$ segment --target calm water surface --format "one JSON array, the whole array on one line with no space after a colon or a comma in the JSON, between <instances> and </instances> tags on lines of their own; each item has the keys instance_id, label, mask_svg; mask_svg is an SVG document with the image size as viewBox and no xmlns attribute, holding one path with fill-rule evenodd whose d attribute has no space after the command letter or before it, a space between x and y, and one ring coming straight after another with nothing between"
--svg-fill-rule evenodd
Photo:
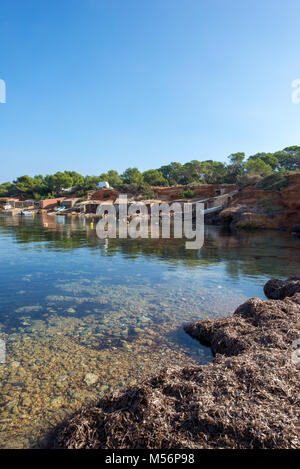
<instances>
[{"instance_id":1,"label":"calm water surface","mask_svg":"<svg viewBox=\"0 0 300 469\"><path fill-rule=\"evenodd\" d=\"M270 277L283 278L300 273L300 241L283 232L252 232L237 236L216 227L207 227L204 247L198 251L186 251L183 240L99 240L88 220L54 216L42 216L34 219L26 218L0 217L0 338L5 340L7 347L7 363L0 366L0 447L34 447L47 445L47 433L68 414L111 391L115 392L128 385L133 384L165 367L207 363L212 358L209 350L189 338L182 330L183 323L201 318L212 318L226 316L245 300L254 296L264 298L262 287Z\"/></svg>"}]
</instances>

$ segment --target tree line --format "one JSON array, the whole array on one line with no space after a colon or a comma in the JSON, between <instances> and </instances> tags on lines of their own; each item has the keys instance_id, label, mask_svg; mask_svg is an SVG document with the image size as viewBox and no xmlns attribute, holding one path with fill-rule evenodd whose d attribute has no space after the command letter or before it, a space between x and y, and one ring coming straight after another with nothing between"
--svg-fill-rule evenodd
<instances>
[{"instance_id":1,"label":"tree line","mask_svg":"<svg viewBox=\"0 0 300 469\"><path fill-rule=\"evenodd\" d=\"M202 184L219 184L223 183L244 184L258 181L263 178L275 174L285 175L300 170L300 146L292 146L273 153L259 153L246 157L244 151L231 154L226 163L210 160L201 161L193 160L184 164L177 162L172 162L157 169L152 169L142 172L136 167L126 169L121 175L115 169L95 176L88 175L84 176L74 171L66 171L44 176L38 175L31 177L27 175L20 176L14 181L0 184L0 197L15 197L30 198L38 200L52 197L63 194L69 189L74 189L79 196L84 196L90 191L95 190L99 182L106 181L114 188L126 190L126 186L136 187L145 192L150 190L152 186L162 186L183 185L190 186Z\"/></svg>"}]
</instances>

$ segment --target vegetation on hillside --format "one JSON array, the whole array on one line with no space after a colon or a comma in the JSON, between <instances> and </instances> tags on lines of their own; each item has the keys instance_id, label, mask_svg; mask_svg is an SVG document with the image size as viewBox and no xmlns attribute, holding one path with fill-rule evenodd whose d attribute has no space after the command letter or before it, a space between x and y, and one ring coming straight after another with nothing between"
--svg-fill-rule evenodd
<instances>
[{"instance_id":1,"label":"vegetation on hillside","mask_svg":"<svg viewBox=\"0 0 300 469\"><path fill-rule=\"evenodd\" d=\"M71 189L77 192L79 196L84 196L90 191L95 190L99 182L106 181L113 187L125 191L134 188L135 192L139 190L143 193L150 193L151 186L192 185L207 184L234 183L241 184L258 183L260 179L268 177L267 182L268 188L277 189L286 183L286 175L294 171L300 171L300 146L293 146L274 153L259 153L250 156L246 160L245 153L240 152L229 155L227 163L210 160L201 161L193 160L184 164L177 162L172 162L157 169L151 169L141 173L138 168L127 168L121 176L116 170L111 170L98 176L84 176L74 171L66 171L44 176L38 175L32 177L24 175L11 182L0 184L0 197L10 197L14 196L37 199L49 198L64 193Z\"/></svg>"}]
</instances>

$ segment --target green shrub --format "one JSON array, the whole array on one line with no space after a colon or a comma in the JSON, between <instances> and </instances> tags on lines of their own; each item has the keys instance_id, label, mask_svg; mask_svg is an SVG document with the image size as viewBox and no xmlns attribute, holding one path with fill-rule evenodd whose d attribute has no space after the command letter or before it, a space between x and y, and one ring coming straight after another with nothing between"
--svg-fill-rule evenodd
<instances>
[{"instance_id":1,"label":"green shrub","mask_svg":"<svg viewBox=\"0 0 300 469\"><path fill-rule=\"evenodd\" d=\"M265 190L278 190L283 187L287 187L288 185L288 181L287 177L280 173L275 173L269 176L268 176L259 182L256 187L261 188Z\"/></svg>"},{"instance_id":2,"label":"green shrub","mask_svg":"<svg viewBox=\"0 0 300 469\"><path fill-rule=\"evenodd\" d=\"M123 194L130 193L136 195L140 193L143 194L151 190L151 186L149 184L145 183L138 184L134 183L130 184L121 184L115 187L120 193L125 193Z\"/></svg>"},{"instance_id":3,"label":"green shrub","mask_svg":"<svg viewBox=\"0 0 300 469\"><path fill-rule=\"evenodd\" d=\"M143 192L142 198L146 200L147 199L154 199L155 197L155 192L152 190L150 190L148 191L144 193Z\"/></svg>"},{"instance_id":4,"label":"green shrub","mask_svg":"<svg viewBox=\"0 0 300 469\"><path fill-rule=\"evenodd\" d=\"M263 208L265 212L271 212L276 210L277 209L275 205L271 204L273 203L271 202L275 200L274 197L264 197L256 201L256 206L261 207Z\"/></svg>"},{"instance_id":5,"label":"green shrub","mask_svg":"<svg viewBox=\"0 0 300 469\"><path fill-rule=\"evenodd\" d=\"M191 198L195 197L195 192L192 190L188 190L181 192L179 195L180 198L187 198L191 199Z\"/></svg>"},{"instance_id":6,"label":"green shrub","mask_svg":"<svg viewBox=\"0 0 300 469\"><path fill-rule=\"evenodd\" d=\"M191 189L196 188L200 186L204 185L203 181L194 181L190 183L187 186L188 189Z\"/></svg>"},{"instance_id":7,"label":"green shrub","mask_svg":"<svg viewBox=\"0 0 300 469\"><path fill-rule=\"evenodd\" d=\"M259 175L255 175L245 174L241 176L238 176L237 181L238 185L242 187L245 187L251 185L257 185L262 179L263 178Z\"/></svg>"}]
</instances>

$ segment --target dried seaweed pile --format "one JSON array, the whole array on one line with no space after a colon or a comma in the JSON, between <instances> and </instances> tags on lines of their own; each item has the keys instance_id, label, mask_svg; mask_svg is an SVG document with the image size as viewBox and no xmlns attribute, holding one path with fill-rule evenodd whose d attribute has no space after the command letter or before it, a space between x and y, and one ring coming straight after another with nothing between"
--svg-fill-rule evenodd
<instances>
[{"instance_id":1,"label":"dried seaweed pile","mask_svg":"<svg viewBox=\"0 0 300 469\"><path fill-rule=\"evenodd\" d=\"M300 402L299 389L300 367L293 358L293 346L300 337L300 278L283 282L272 280L266 284L265 291L268 296L282 299L270 300L251 299L239 307L230 318L201 321L187 325L184 330L204 344L210 345L216 355L214 361L207 365L165 371L137 387L131 388L121 394L110 396L76 414L57 430L55 446L66 448L150 448L154 449L167 448L300 448Z\"/></svg>"},{"instance_id":2,"label":"dried seaweed pile","mask_svg":"<svg viewBox=\"0 0 300 469\"><path fill-rule=\"evenodd\" d=\"M264 291L267 297L271 299L283 299L286 297L292 297L296 293L300 293L300 277L289 277L286 281L282 281L277 279L272 279L266 283L264 287Z\"/></svg>"}]
</instances>

